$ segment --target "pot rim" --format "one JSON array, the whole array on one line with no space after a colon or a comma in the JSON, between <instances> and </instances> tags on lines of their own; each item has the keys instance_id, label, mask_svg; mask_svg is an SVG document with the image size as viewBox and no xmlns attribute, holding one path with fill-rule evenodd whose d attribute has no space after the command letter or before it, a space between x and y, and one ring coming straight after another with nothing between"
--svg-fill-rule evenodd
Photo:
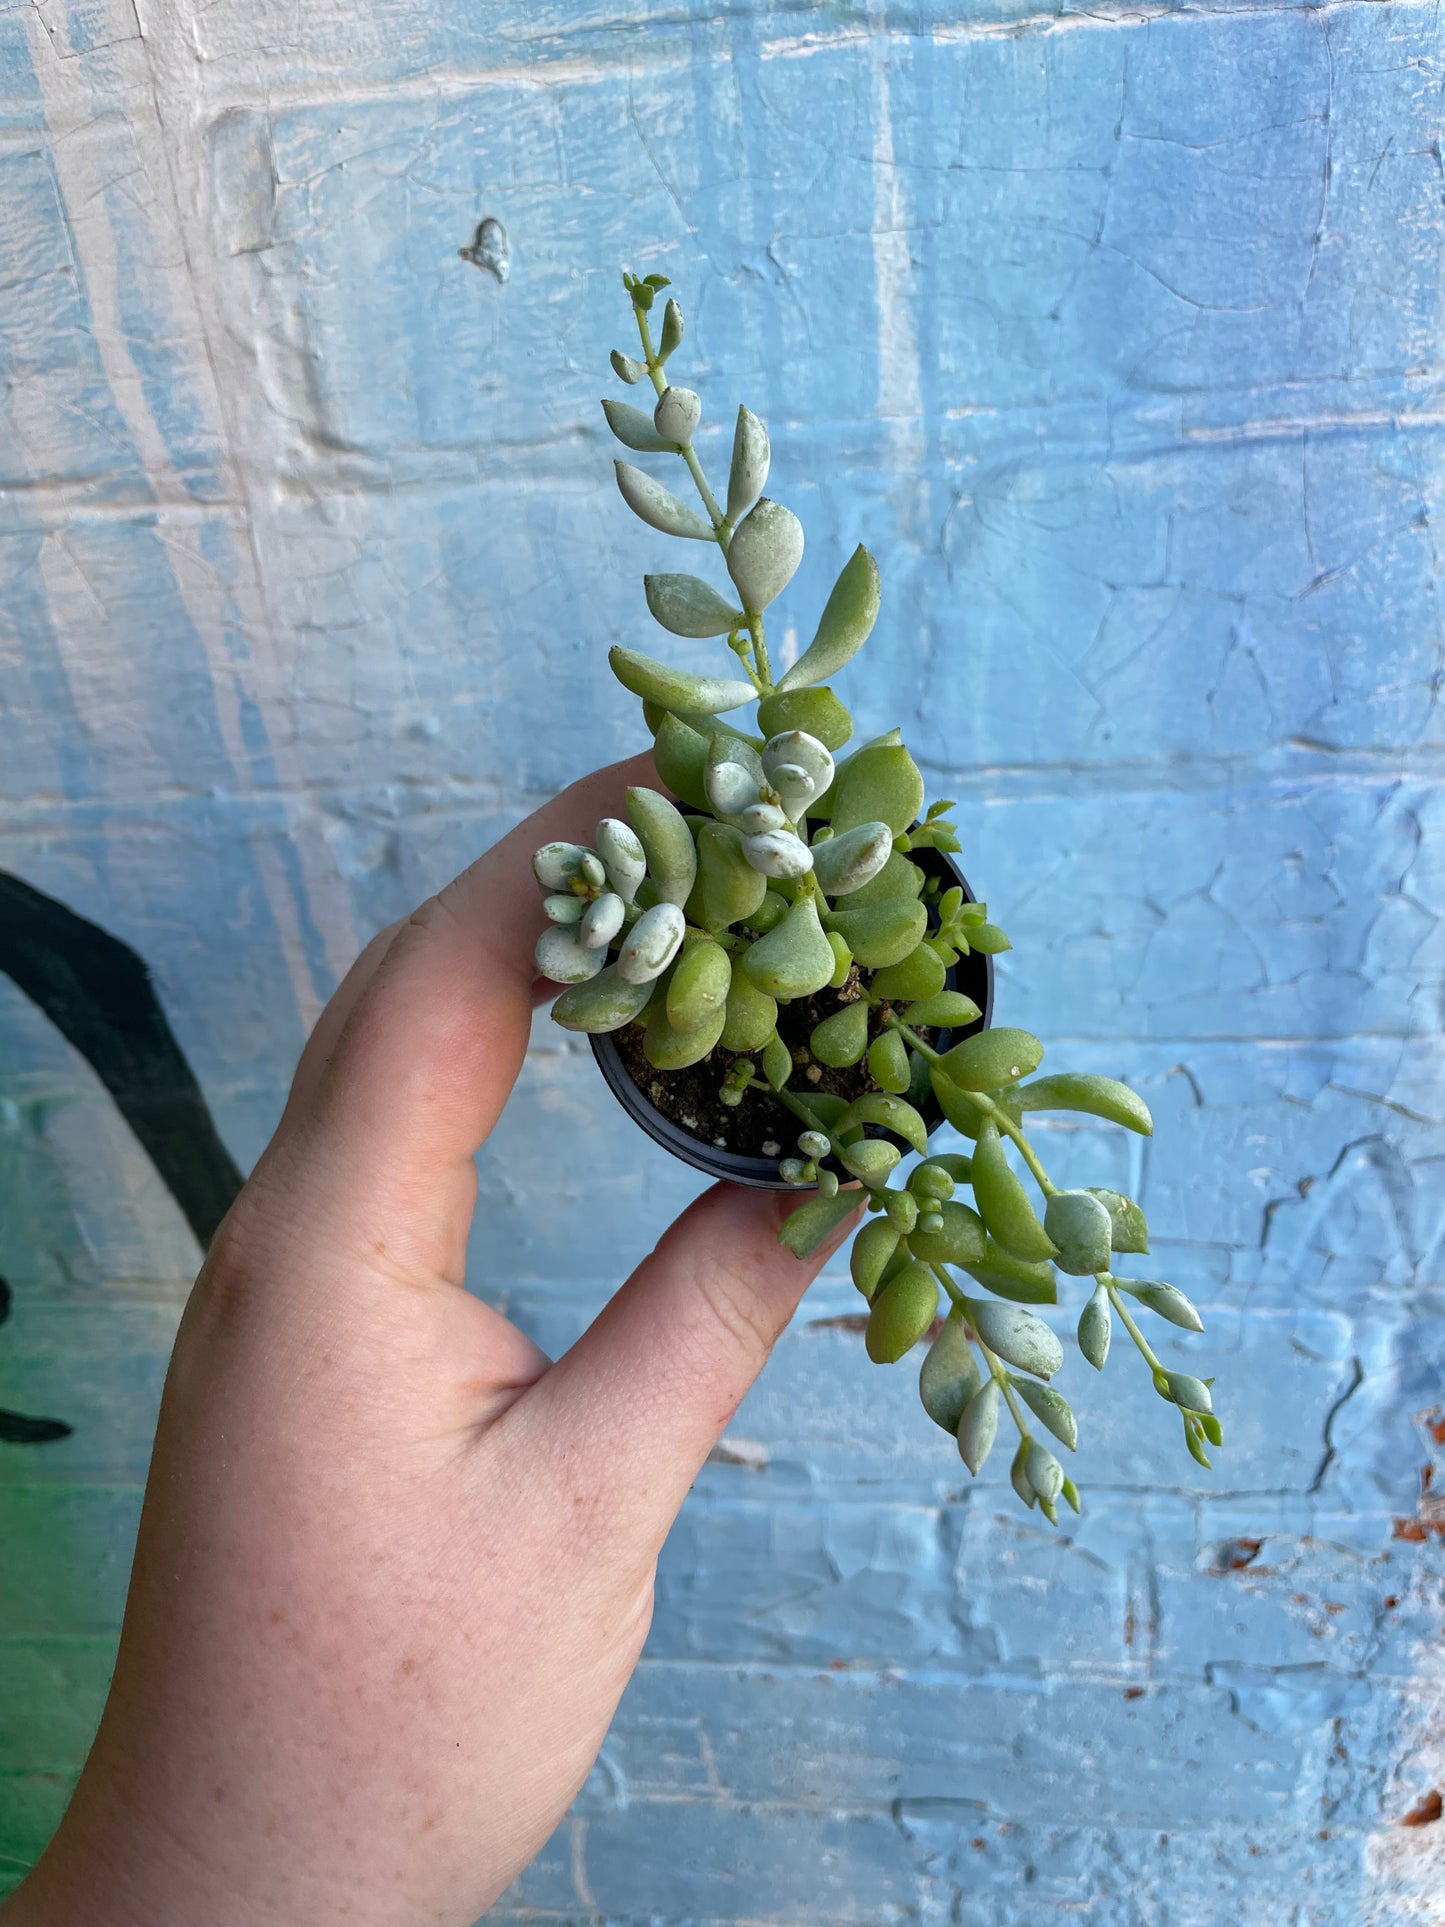
<instances>
[{"instance_id":1,"label":"pot rim","mask_svg":"<svg viewBox=\"0 0 1445 1927\"><path fill-rule=\"evenodd\" d=\"M652 1140L679 1160L714 1178L752 1188L796 1193L800 1197L811 1194L817 1186L789 1184L778 1176L778 1159L750 1156L708 1143L666 1117L633 1079L610 1033L592 1033L588 1039L599 1070L618 1103ZM953 854L930 849L910 853L925 871L941 867L962 891L966 902L978 901ZM995 979L993 955L983 954L985 994L981 1002L981 1018L958 1034L973 1035L992 1025ZM930 1137L944 1119L933 1101L922 1110ZM950 967L947 981L952 986L957 965ZM943 1032L939 1041L950 1039L954 1033Z\"/></svg>"}]
</instances>

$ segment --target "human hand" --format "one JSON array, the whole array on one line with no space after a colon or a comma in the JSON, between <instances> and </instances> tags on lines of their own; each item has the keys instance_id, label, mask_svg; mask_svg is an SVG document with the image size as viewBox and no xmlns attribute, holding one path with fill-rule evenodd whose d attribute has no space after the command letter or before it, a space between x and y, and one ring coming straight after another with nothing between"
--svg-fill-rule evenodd
<instances>
[{"instance_id":1,"label":"human hand","mask_svg":"<svg viewBox=\"0 0 1445 1927\"><path fill-rule=\"evenodd\" d=\"M476 1187L474 1154L496 1121L525 1057L534 995L532 945L540 921L529 855L544 840L586 836L651 769L640 757L576 784L360 957L307 1043L279 1129L218 1234L186 1308L167 1379L114 1682L96 1742L56 1842L0 1914L0 1927L405 1927L471 1923L535 1855L583 1782L648 1632L656 1557L683 1497L825 1254L801 1263L775 1243L787 1197L717 1186L689 1208L572 1349L556 1362L461 1284Z\"/></svg>"}]
</instances>

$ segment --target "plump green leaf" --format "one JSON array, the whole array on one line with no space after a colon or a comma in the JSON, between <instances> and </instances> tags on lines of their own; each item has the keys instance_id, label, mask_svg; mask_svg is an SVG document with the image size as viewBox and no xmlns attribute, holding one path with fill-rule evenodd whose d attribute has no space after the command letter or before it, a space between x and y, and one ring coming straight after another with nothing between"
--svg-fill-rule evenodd
<instances>
[{"instance_id":1,"label":"plump green leaf","mask_svg":"<svg viewBox=\"0 0 1445 1927\"><path fill-rule=\"evenodd\" d=\"M638 984L622 979L615 963L607 966L589 981L573 984L558 997L552 1008L553 1019L563 1027L575 1032L594 1034L611 1032L620 1029L640 1014L653 993L654 985L651 981Z\"/></svg>"},{"instance_id":2,"label":"plump green leaf","mask_svg":"<svg viewBox=\"0 0 1445 1927\"><path fill-rule=\"evenodd\" d=\"M647 374L646 364L617 350L612 350L610 356L610 361L615 373L628 384L635 384Z\"/></svg>"},{"instance_id":3,"label":"plump green leaf","mask_svg":"<svg viewBox=\"0 0 1445 1927\"><path fill-rule=\"evenodd\" d=\"M1162 1375L1163 1385L1155 1384L1162 1396L1187 1411L1209 1415L1213 1412L1211 1390L1205 1382L1190 1374L1176 1371L1165 1371Z\"/></svg>"},{"instance_id":4,"label":"plump green leaf","mask_svg":"<svg viewBox=\"0 0 1445 1927\"><path fill-rule=\"evenodd\" d=\"M855 1285L866 1299L871 1300L899 1246L901 1232L885 1214L866 1221L855 1238L850 1257L850 1272Z\"/></svg>"},{"instance_id":5,"label":"plump green leaf","mask_svg":"<svg viewBox=\"0 0 1445 1927\"><path fill-rule=\"evenodd\" d=\"M796 1209L783 1224L779 1233L779 1241L799 1258L810 1256L857 1207L861 1201L861 1195L857 1189L844 1188L831 1197L819 1195L810 1198Z\"/></svg>"},{"instance_id":6,"label":"plump green leaf","mask_svg":"<svg viewBox=\"0 0 1445 1927\"><path fill-rule=\"evenodd\" d=\"M1173 1286L1160 1282L1116 1279L1117 1285L1155 1313L1180 1328L1196 1332L1203 1332L1204 1326L1198 1312L1186 1295Z\"/></svg>"},{"instance_id":7,"label":"plump green leaf","mask_svg":"<svg viewBox=\"0 0 1445 1927\"><path fill-rule=\"evenodd\" d=\"M677 1028L669 1020L666 997L660 997L650 1004L643 1048L647 1061L659 1070L672 1071L685 1068L704 1059L719 1042L724 1020L724 1008L720 1005L696 1025L686 1029Z\"/></svg>"},{"instance_id":8,"label":"plump green leaf","mask_svg":"<svg viewBox=\"0 0 1445 1927\"><path fill-rule=\"evenodd\" d=\"M727 951L714 942L686 941L669 980L665 998L666 1019L678 1030L691 1031L700 1028L725 1008L731 981L731 962Z\"/></svg>"},{"instance_id":9,"label":"plump green leaf","mask_svg":"<svg viewBox=\"0 0 1445 1927\"><path fill-rule=\"evenodd\" d=\"M687 387L668 386L658 398L654 408L653 425L668 447L684 448L690 445L700 419L701 403L698 395Z\"/></svg>"},{"instance_id":10,"label":"plump green leaf","mask_svg":"<svg viewBox=\"0 0 1445 1927\"><path fill-rule=\"evenodd\" d=\"M691 892L696 874L696 849L686 820L668 799L645 787L629 788L626 801L627 814L647 856L648 876L661 902L684 905Z\"/></svg>"},{"instance_id":11,"label":"plump green leaf","mask_svg":"<svg viewBox=\"0 0 1445 1927\"><path fill-rule=\"evenodd\" d=\"M665 306L657 358L663 364L681 343L684 333L684 322L682 312L675 298L669 298Z\"/></svg>"},{"instance_id":12,"label":"plump green leaf","mask_svg":"<svg viewBox=\"0 0 1445 1927\"><path fill-rule=\"evenodd\" d=\"M760 908L767 889L767 878L747 861L740 832L728 824L705 820L698 829L696 839L696 879L685 906L690 921L716 933L748 921Z\"/></svg>"},{"instance_id":13,"label":"plump green leaf","mask_svg":"<svg viewBox=\"0 0 1445 1927\"><path fill-rule=\"evenodd\" d=\"M914 1150L923 1153L927 1148L927 1127L918 1112L902 1098L888 1093L869 1092L849 1102L834 1128L839 1135L860 1125L874 1125L888 1130L903 1138Z\"/></svg>"},{"instance_id":14,"label":"plump green leaf","mask_svg":"<svg viewBox=\"0 0 1445 1927\"><path fill-rule=\"evenodd\" d=\"M744 965L754 986L780 999L810 996L827 984L835 967L834 954L819 922L815 898L809 896L791 907L780 923L750 947Z\"/></svg>"},{"instance_id":15,"label":"plump green leaf","mask_svg":"<svg viewBox=\"0 0 1445 1927\"><path fill-rule=\"evenodd\" d=\"M802 730L819 740L832 752L840 748L851 738L853 726L850 714L833 692L826 688L810 688L788 691L776 691L759 702L757 714L759 728L766 738L793 730Z\"/></svg>"},{"instance_id":16,"label":"plump green leaf","mask_svg":"<svg viewBox=\"0 0 1445 1927\"><path fill-rule=\"evenodd\" d=\"M1028 1304L1055 1304L1058 1296L1056 1276L1050 1263L1024 1261L1006 1251L995 1239L985 1236L983 1258L978 1262L964 1261L963 1267L976 1282L995 1295L1013 1302Z\"/></svg>"},{"instance_id":17,"label":"plump green leaf","mask_svg":"<svg viewBox=\"0 0 1445 1927\"><path fill-rule=\"evenodd\" d=\"M973 1092L994 1092L1031 1073L1042 1057L1043 1045L1032 1034L1014 1027L995 1027L964 1039L947 1052L936 1068L960 1089Z\"/></svg>"},{"instance_id":18,"label":"plump green leaf","mask_svg":"<svg viewBox=\"0 0 1445 1927\"><path fill-rule=\"evenodd\" d=\"M775 1033L778 1007L775 999L755 988L742 966L741 956L736 954L730 960L730 982L721 1044L730 1051L749 1052L761 1050Z\"/></svg>"},{"instance_id":19,"label":"plump green leaf","mask_svg":"<svg viewBox=\"0 0 1445 1927\"><path fill-rule=\"evenodd\" d=\"M1103 1370L1110 1346L1112 1321L1111 1307L1105 1286L1098 1285L1080 1316L1077 1335L1080 1352L1096 1370Z\"/></svg>"},{"instance_id":20,"label":"plump green leaf","mask_svg":"<svg viewBox=\"0 0 1445 1927\"><path fill-rule=\"evenodd\" d=\"M1035 1440L1028 1443L1025 1455L1025 1470L1030 1488L1042 1504L1052 1506L1061 1494L1064 1474L1061 1464L1047 1448Z\"/></svg>"},{"instance_id":21,"label":"plump green leaf","mask_svg":"<svg viewBox=\"0 0 1445 1927\"><path fill-rule=\"evenodd\" d=\"M952 1200L956 1186L954 1177L937 1157L929 1157L919 1164L909 1176L908 1188L922 1203L939 1204Z\"/></svg>"},{"instance_id":22,"label":"plump green leaf","mask_svg":"<svg viewBox=\"0 0 1445 1927\"><path fill-rule=\"evenodd\" d=\"M1149 1250L1147 1222L1144 1213L1136 1202L1124 1194L1107 1188L1089 1187L1089 1194L1098 1200L1108 1212L1111 1220L1111 1248L1114 1252L1129 1254L1147 1254Z\"/></svg>"},{"instance_id":23,"label":"plump green leaf","mask_svg":"<svg viewBox=\"0 0 1445 1927\"><path fill-rule=\"evenodd\" d=\"M998 1383L991 1377L983 1383L966 1408L959 1423L957 1436L961 1456L971 1472L977 1475L989 1455L997 1434L1000 1398Z\"/></svg>"},{"instance_id":24,"label":"plump green leaf","mask_svg":"<svg viewBox=\"0 0 1445 1927\"><path fill-rule=\"evenodd\" d=\"M965 1410L979 1389L981 1378L978 1366L960 1319L955 1315L947 1320L925 1356L920 1371L920 1400L931 1419L949 1434L956 1435Z\"/></svg>"},{"instance_id":25,"label":"plump green leaf","mask_svg":"<svg viewBox=\"0 0 1445 1927\"><path fill-rule=\"evenodd\" d=\"M851 1174L861 1179L871 1187L881 1185L899 1161L901 1154L896 1146L881 1139L865 1139L845 1148L839 1155L839 1160Z\"/></svg>"},{"instance_id":26,"label":"plump green leaf","mask_svg":"<svg viewBox=\"0 0 1445 1927\"><path fill-rule=\"evenodd\" d=\"M609 651L609 662L618 680L631 692L681 715L712 713L734 709L752 700L755 692L748 682L697 676L644 655L615 645Z\"/></svg>"},{"instance_id":27,"label":"plump green leaf","mask_svg":"<svg viewBox=\"0 0 1445 1927\"><path fill-rule=\"evenodd\" d=\"M1062 1347L1050 1327L1018 1305L971 1298L966 1301L967 1316L983 1343L1006 1363L1020 1370L1047 1379L1060 1369L1063 1361Z\"/></svg>"},{"instance_id":28,"label":"plump green leaf","mask_svg":"<svg viewBox=\"0 0 1445 1927\"><path fill-rule=\"evenodd\" d=\"M757 910L748 919L748 928L764 935L775 928L785 918L790 907L788 900L777 891L769 888Z\"/></svg>"},{"instance_id":29,"label":"plump green leaf","mask_svg":"<svg viewBox=\"0 0 1445 1927\"><path fill-rule=\"evenodd\" d=\"M1058 1248L1053 1260L1059 1269L1071 1275L1088 1276L1107 1270L1110 1252L1111 1221L1109 1212L1097 1197L1085 1190L1063 1190L1054 1193L1047 1201L1044 1218L1044 1230Z\"/></svg>"},{"instance_id":30,"label":"plump green leaf","mask_svg":"<svg viewBox=\"0 0 1445 1927\"><path fill-rule=\"evenodd\" d=\"M914 901L920 896L924 881L923 872L895 849L889 856L883 867L873 879L852 893L847 907L851 910L893 903Z\"/></svg>"},{"instance_id":31,"label":"plump green leaf","mask_svg":"<svg viewBox=\"0 0 1445 1927\"><path fill-rule=\"evenodd\" d=\"M1014 1382L1018 1392L1030 1409L1057 1439L1073 1451L1077 1445L1077 1426L1075 1417L1066 1399L1053 1387L1028 1378L1020 1378Z\"/></svg>"},{"instance_id":32,"label":"plump green leaf","mask_svg":"<svg viewBox=\"0 0 1445 1927\"><path fill-rule=\"evenodd\" d=\"M804 542L802 527L796 516L781 504L762 496L735 530L726 553L727 567L746 609L756 614L766 608L789 582L802 557Z\"/></svg>"},{"instance_id":33,"label":"plump green leaf","mask_svg":"<svg viewBox=\"0 0 1445 1927\"><path fill-rule=\"evenodd\" d=\"M842 935L856 961L866 968L876 968L899 962L917 947L927 927L927 913L922 903L910 901L879 904L853 909L854 898L848 898L848 908L831 912L828 926Z\"/></svg>"},{"instance_id":34,"label":"plump green leaf","mask_svg":"<svg viewBox=\"0 0 1445 1927\"><path fill-rule=\"evenodd\" d=\"M638 452L664 452L670 450L673 445L657 432L651 416L641 409L622 401L606 398L601 404L610 429L623 444Z\"/></svg>"},{"instance_id":35,"label":"plump green leaf","mask_svg":"<svg viewBox=\"0 0 1445 1927\"><path fill-rule=\"evenodd\" d=\"M1011 942L1003 931L994 924L984 921L967 928L967 938L971 949L986 955L999 954L1012 948ZM958 848L955 841L953 847Z\"/></svg>"},{"instance_id":36,"label":"plump green leaf","mask_svg":"<svg viewBox=\"0 0 1445 1927\"><path fill-rule=\"evenodd\" d=\"M870 985L872 993L891 1002L906 1003L928 999L942 991L946 980L946 969L936 951L925 939L900 963L880 969Z\"/></svg>"},{"instance_id":37,"label":"plump green leaf","mask_svg":"<svg viewBox=\"0 0 1445 1927\"><path fill-rule=\"evenodd\" d=\"M810 1050L819 1063L836 1068L850 1066L862 1060L867 1044L869 1006L860 1000L843 1006L815 1026L810 1037Z\"/></svg>"},{"instance_id":38,"label":"plump green leaf","mask_svg":"<svg viewBox=\"0 0 1445 1927\"><path fill-rule=\"evenodd\" d=\"M880 577L872 555L860 544L837 578L810 646L782 678L778 688L785 693L827 680L847 663L865 643L876 621L880 599Z\"/></svg>"},{"instance_id":39,"label":"plump green leaf","mask_svg":"<svg viewBox=\"0 0 1445 1927\"><path fill-rule=\"evenodd\" d=\"M947 1122L962 1135L971 1138L977 1137L985 1122L985 1114L971 1103L969 1097L934 1067L929 1067L930 1087Z\"/></svg>"},{"instance_id":40,"label":"plump green leaf","mask_svg":"<svg viewBox=\"0 0 1445 1927\"><path fill-rule=\"evenodd\" d=\"M1055 1247L1038 1218L1020 1181L1009 1165L997 1127L990 1121L980 1129L973 1158L971 1181L978 1209L990 1234L1010 1253L1031 1263L1054 1258Z\"/></svg>"},{"instance_id":41,"label":"plump green leaf","mask_svg":"<svg viewBox=\"0 0 1445 1927\"><path fill-rule=\"evenodd\" d=\"M829 898L853 896L878 874L892 853L892 836L886 825L880 822L860 825L849 831L813 844L814 869L820 887Z\"/></svg>"},{"instance_id":42,"label":"plump green leaf","mask_svg":"<svg viewBox=\"0 0 1445 1927\"><path fill-rule=\"evenodd\" d=\"M893 1363L905 1355L927 1332L937 1314L939 1294L938 1282L929 1267L920 1263L910 1263L880 1291L872 1304L865 1334L865 1344L868 1355L875 1363Z\"/></svg>"},{"instance_id":43,"label":"plump green leaf","mask_svg":"<svg viewBox=\"0 0 1445 1927\"><path fill-rule=\"evenodd\" d=\"M575 985L597 976L605 965L605 951L585 944L581 939L579 926L550 923L537 938L534 953L535 966L539 975L553 982Z\"/></svg>"},{"instance_id":44,"label":"plump green leaf","mask_svg":"<svg viewBox=\"0 0 1445 1927\"><path fill-rule=\"evenodd\" d=\"M663 712L654 742L653 761L660 781L680 799L694 809L706 810L709 806L703 780L708 744L704 736L670 712Z\"/></svg>"},{"instance_id":45,"label":"plump green leaf","mask_svg":"<svg viewBox=\"0 0 1445 1927\"><path fill-rule=\"evenodd\" d=\"M1125 1085L1113 1079L1092 1074L1063 1072L1044 1076L1019 1085L1011 1095L1022 1111L1071 1111L1100 1117L1147 1136L1152 1134L1152 1117L1142 1099Z\"/></svg>"},{"instance_id":46,"label":"plump green leaf","mask_svg":"<svg viewBox=\"0 0 1445 1927\"><path fill-rule=\"evenodd\" d=\"M735 428L727 497L726 520L735 527L760 496L769 472L770 446L766 428L759 418L745 407L740 406Z\"/></svg>"},{"instance_id":47,"label":"plump green leaf","mask_svg":"<svg viewBox=\"0 0 1445 1927\"><path fill-rule=\"evenodd\" d=\"M832 788L831 821L839 832L874 819L886 821L896 836L907 830L914 821L923 802L924 787L922 777L907 750L901 747L863 747L839 766Z\"/></svg>"},{"instance_id":48,"label":"plump green leaf","mask_svg":"<svg viewBox=\"0 0 1445 1927\"><path fill-rule=\"evenodd\" d=\"M688 638L704 638L727 634L742 621L742 614L702 578L688 574L644 575L644 587L648 606L655 619L672 633Z\"/></svg>"},{"instance_id":49,"label":"plump green leaf","mask_svg":"<svg viewBox=\"0 0 1445 1927\"><path fill-rule=\"evenodd\" d=\"M870 1045L867 1054L868 1070L875 1084L883 1091L900 1095L908 1091L913 1078L906 1047L896 1032L889 1030L881 1033Z\"/></svg>"},{"instance_id":50,"label":"plump green leaf","mask_svg":"<svg viewBox=\"0 0 1445 1927\"><path fill-rule=\"evenodd\" d=\"M957 1199L939 1201L936 1207L943 1220L942 1230L934 1232L915 1231L910 1238L910 1247L918 1258L931 1262L963 1266L971 1266L982 1261L987 1248L983 1222L975 1211Z\"/></svg>"},{"instance_id":51,"label":"plump green leaf","mask_svg":"<svg viewBox=\"0 0 1445 1927\"><path fill-rule=\"evenodd\" d=\"M710 542L713 538L713 529L704 517L691 509L642 470L618 459L614 465L619 488L625 502L645 522L665 534Z\"/></svg>"},{"instance_id":52,"label":"plump green leaf","mask_svg":"<svg viewBox=\"0 0 1445 1927\"><path fill-rule=\"evenodd\" d=\"M981 1014L977 1004L963 993L951 990L944 990L912 1004L901 1013L904 1021L912 1027L926 1026L944 1029L962 1028L977 1021Z\"/></svg>"},{"instance_id":53,"label":"plump green leaf","mask_svg":"<svg viewBox=\"0 0 1445 1927\"><path fill-rule=\"evenodd\" d=\"M765 1077L774 1091L784 1089L794 1069L791 1052L776 1034L763 1046L762 1065Z\"/></svg>"}]
</instances>

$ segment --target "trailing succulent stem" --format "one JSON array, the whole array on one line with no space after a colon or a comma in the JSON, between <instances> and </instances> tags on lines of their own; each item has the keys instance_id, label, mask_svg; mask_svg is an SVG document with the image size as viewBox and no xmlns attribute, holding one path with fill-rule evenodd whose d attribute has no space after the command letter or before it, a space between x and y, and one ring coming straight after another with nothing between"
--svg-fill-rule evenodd
<instances>
[{"instance_id":1,"label":"trailing succulent stem","mask_svg":"<svg viewBox=\"0 0 1445 1927\"><path fill-rule=\"evenodd\" d=\"M765 494L771 458L767 429L745 406L738 411L722 500L712 491L694 447L702 401L666 374L685 329L677 301L667 298L655 339L652 314L668 278L624 276L642 352L613 351L612 369L628 387L651 387L650 411L616 398L602 402L609 428L631 453L681 459L701 506L694 508L633 461L615 463L623 501L654 530L719 550L726 583L678 572L644 577L647 606L662 629L689 639L723 638L733 660L730 674L700 675L620 646L610 653L616 677L643 701L659 776L677 801L646 787L628 791L627 818L600 821L590 846L550 843L533 860L549 923L536 944L538 971L565 986L552 1013L563 1027L592 1034L639 1026L643 1055L660 1075L715 1063L719 1104L732 1113L753 1102L780 1108L799 1126L779 1176L813 1192L787 1219L780 1237L800 1257L815 1249L861 1202L867 1213L851 1247L851 1276L869 1305L865 1347L875 1362L894 1363L927 1338L919 1397L975 1474L989 1457L1003 1416L1018 1434L1009 1477L1020 1500L1056 1523L1059 1501L1079 1510L1078 1491L1041 1433L1072 1452L1077 1423L1051 1380L1064 1362L1059 1338L1031 1307L1058 1303L1058 1276L1090 1281L1077 1332L1080 1353L1102 1371L1116 1318L1140 1353L1157 1393L1180 1412L1187 1448L1202 1465L1223 1437L1207 1381L1162 1366L1130 1305L1189 1331L1203 1329L1195 1307L1172 1285L1118 1275L1115 1257L1149 1252L1146 1219L1135 1201L1109 1188L1061 1188L1051 1180L1025 1127L1031 1112L1082 1113L1148 1136L1153 1125L1143 1100L1114 1079L1072 1072L1037 1076L1044 1046L1020 1028L981 1029L982 1012L952 981L960 957L1007 951L1009 938L925 853L959 850L946 801L924 807L924 780L896 730L850 750L852 717L828 683L866 643L879 610L879 571L861 545L841 570L804 653L775 677L765 613L795 575L805 544L798 517ZM779 1008L809 998L832 1003L799 1051L779 1037ZM929 1111L973 1144L971 1153L929 1153ZM849 1098L820 1086L826 1072L850 1073ZM722 719L756 703L755 730Z\"/></svg>"}]
</instances>

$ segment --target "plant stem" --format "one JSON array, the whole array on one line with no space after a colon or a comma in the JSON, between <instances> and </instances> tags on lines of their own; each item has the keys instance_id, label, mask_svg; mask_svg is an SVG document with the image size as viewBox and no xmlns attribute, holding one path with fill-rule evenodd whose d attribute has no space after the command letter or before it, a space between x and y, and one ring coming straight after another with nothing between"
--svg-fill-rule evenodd
<instances>
[{"instance_id":1,"label":"plant stem","mask_svg":"<svg viewBox=\"0 0 1445 1927\"><path fill-rule=\"evenodd\" d=\"M1163 1368L1132 1316L1123 1300L1117 1287L1108 1273L1097 1274L1097 1281L1103 1283L1111 1303L1137 1347L1153 1372L1160 1373Z\"/></svg>"},{"instance_id":2,"label":"plant stem","mask_svg":"<svg viewBox=\"0 0 1445 1927\"><path fill-rule=\"evenodd\" d=\"M687 465L711 523L714 539L725 556L734 531L712 492L691 443L675 446ZM752 647L753 663L750 667L739 653L760 695L768 695L773 687L761 613L744 610ZM658 359L651 338L647 312L634 303L634 309L649 375L659 398L668 385L664 368Z\"/></svg>"},{"instance_id":3,"label":"plant stem","mask_svg":"<svg viewBox=\"0 0 1445 1927\"><path fill-rule=\"evenodd\" d=\"M745 611L749 632L752 639L754 658L760 683L760 693L769 694L773 687L766 644L763 619L760 613Z\"/></svg>"},{"instance_id":4,"label":"plant stem","mask_svg":"<svg viewBox=\"0 0 1445 1927\"><path fill-rule=\"evenodd\" d=\"M973 1339L983 1355L991 1376L998 1385L1022 1438L1031 1440L1032 1434L1023 1415L1006 1372L999 1360L973 1328ZM954 1304L967 1312L967 1297L950 1277L945 1267L938 1263L931 1263L930 1267Z\"/></svg>"},{"instance_id":5,"label":"plant stem","mask_svg":"<svg viewBox=\"0 0 1445 1927\"><path fill-rule=\"evenodd\" d=\"M966 1309L966 1296L952 1279L944 1266L938 1263L931 1263L930 1268L944 1288L952 1303L960 1309Z\"/></svg>"}]
</instances>

